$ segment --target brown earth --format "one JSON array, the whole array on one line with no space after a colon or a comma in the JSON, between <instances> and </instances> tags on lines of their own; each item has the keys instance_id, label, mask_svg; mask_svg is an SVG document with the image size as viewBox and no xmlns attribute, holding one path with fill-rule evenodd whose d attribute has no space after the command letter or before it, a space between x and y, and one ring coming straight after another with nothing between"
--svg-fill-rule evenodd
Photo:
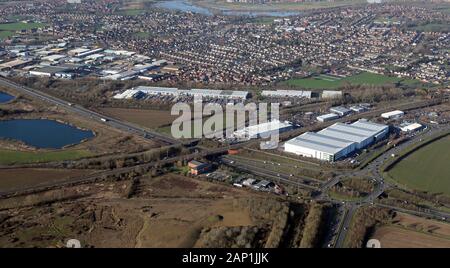
<instances>
[{"instance_id":1,"label":"brown earth","mask_svg":"<svg viewBox=\"0 0 450 268\"><path fill-rule=\"evenodd\" d=\"M450 248L450 240L436 236L431 235L414 231L393 226L385 226L378 229L372 237L379 240L382 248Z\"/></svg>"},{"instance_id":2,"label":"brown earth","mask_svg":"<svg viewBox=\"0 0 450 268\"><path fill-rule=\"evenodd\" d=\"M170 124L179 116L171 116L170 111L162 110L155 110L139 109L117 108L101 108L100 111L105 114L118 119L136 124L150 129L155 129L168 124Z\"/></svg>"},{"instance_id":3,"label":"brown earth","mask_svg":"<svg viewBox=\"0 0 450 268\"><path fill-rule=\"evenodd\" d=\"M78 177L89 174L93 172L92 170L79 170L57 169L50 169L26 168L20 169L21 168L13 169L0 169L0 191L8 191L20 188L27 187L25 188L36 186L43 184L66 180L71 178Z\"/></svg>"},{"instance_id":4,"label":"brown earth","mask_svg":"<svg viewBox=\"0 0 450 268\"><path fill-rule=\"evenodd\" d=\"M79 239L84 247L195 247L203 228L242 226L255 226L250 211L238 205L240 199L263 198L266 202L273 199L268 195L219 185L174 174L170 174L153 178L141 178L135 195L128 199L124 196L130 181L106 182L64 188L26 196L21 196L0 200L0 247L63 247L68 239Z\"/></svg>"},{"instance_id":5,"label":"brown earth","mask_svg":"<svg viewBox=\"0 0 450 268\"><path fill-rule=\"evenodd\" d=\"M372 238L378 239L381 243L381 247L386 248L450 248L450 224L445 223L418 217L402 213L398 213L394 219L392 225L387 225L377 228Z\"/></svg>"}]
</instances>

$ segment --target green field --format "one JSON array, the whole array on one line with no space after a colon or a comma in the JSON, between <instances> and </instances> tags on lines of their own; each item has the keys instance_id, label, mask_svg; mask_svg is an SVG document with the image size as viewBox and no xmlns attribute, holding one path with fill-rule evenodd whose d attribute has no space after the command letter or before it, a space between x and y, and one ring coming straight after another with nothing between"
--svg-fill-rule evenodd
<instances>
[{"instance_id":1,"label":"green field","mask_svg":"<svg viewBox=\"0 0 450 268\"><path fill-rule=\"evenodd\" d=\"M141 38L145 38L143 39L147 38L152 37L152 34L148 32L136 32L134 35L137 37Z\"/></svg>"},{"instance_id":2,"label":"green field","mask_svg":"<svg viewBox=\"0 0 450 268\"><path fill-rule=\"evenodd\" d=\"M307 78L295 79L291 79L285 82L288 85L296 86L304 88L313 89L336 89L342 87L346 85L368 85L379 86L387 84L408 81L400 78L393 77L365 72L359 74L352 76L343 78L327 75L320 75L315 77Z\"/></svg>"},{"instance_id":3,"label":"green field","mask_svg":"<svg viewBox=\"0 0 450 268\"><path fill-rule=\"evenodd\" d=\"M15 34L13 33L15 32L9 31L0 31L0 39L8 38L9 37Z\"/></svg>"},{"instance_id":4,"label":"green field","mask_svg":"<svg viewBox=\"0 0 450 268\"><path fill-rule=\"evenodd\" d=\"M0 30L3 31L11 31L24 30L28 30L30 29L43 27L47 24L41 23L28 23L20 22L17 22L13 23L6 23L0 24Z\"/></svg>"},{"instance_id":5,"label":"green field","mask_svg":"<svg viewBox=\"0 0 450 268\"><path fill-rule=\"evenodd\" d=\"M413 189L422 190L437 193L443 193L450 196L450 137L445 137L419 149L401 161L388 171L388 176L401 184Z\"/></svg>"},{"instance_id":6,"label":"green field","mask_svg":"<svg viewBox=\"0 0 450 268\"><path fill-rule=\"evenodd\" d=\"M413 29L417 31L428 32L450 32L450 27L448 24L440 23L431 23L427 24L414 27Z\"/></svg>"},{"instance_id":7,"label":"green field","mask_svg":"<svg viewBox=\"0 0 450 268\"><path fill-rule=\"evenodd\" d=\"M55 161L70 160L79 159L85 157L92 156L91 152L84 150L68 150L45 152L24 152L8 150L0 150L0 165L18 164Z\"/></svg>"},{"instance_id":8,"label":"green field","mask_svg":"<svg viewBox=\"0 0 450 268\"><path fill-rule=\"evenodd\" d=\"M14 23L6 23L0 24L0 39L4 39L14 35L15 31L22 30L27 30L35 28L43 27L46 25L43 23L29 23L18 22Z\"/></svg>"},{"instance_id":9,"label":"green field","mask_svg":"<svg viewBox=\"0 0 450 268\"><path fill-rule=\"evenodd\" d=\"M145 13L146 10L144 9L123 9L125 10L120 10L118 13L118 14L130 16L135 16L140 15L144 13Z\"/></svg>"}]
</instances>

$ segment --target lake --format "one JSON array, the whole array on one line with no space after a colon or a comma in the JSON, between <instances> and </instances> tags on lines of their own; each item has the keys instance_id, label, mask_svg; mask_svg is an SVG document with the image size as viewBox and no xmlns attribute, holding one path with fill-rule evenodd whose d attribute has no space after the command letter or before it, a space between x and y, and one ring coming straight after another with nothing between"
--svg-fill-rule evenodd
<instances>
[{"instance_id":1,"label":"lake","mask_svg":"<svg viewBox=\"0 0 450 268\"><path fill-rule=\"evenodd\" d=\"M0 92L0 103L5 103L15 98L15 97L6 93L2 92Z\"/></svg>"},{"instance_id":2,"label":"lake","mask_svg":"<svg viewBox=\"0 0 450 268\"><path fill-rule=\"evenodd\" d=\"M200 7L183 0L173 0L169 1L164 1L158 2L153 5L154 7L167 9L180 11L196 13L210 16L214 14L211 11L206 8Z\"/></svg>"},{"instance_id":3,"label":"lake","mask_svg":"<svg viewBox=\"0 0 450 268\"><path fill-rule=\"evenodd\" d=\"M0 138L11 139L21 141L27 144L38 148L59 149L68 145L77 144L86 139L94 137L94 133L91 131L79 129L73 126L55 121L56 120L38 119L15 119L9 120L0 121Z\"/></svg>"},{"instance_id":4,"label":"lake","mask_svg":"<svg viewBox=\"0 0 450 268\"><path fill-rule=\"evenodd\" d=\"M153 5L154 7L167 9L179 11L196 13L210 16L213 15L213 12L206 8L198 6L189 2L185 0L170 0L168 1L164 1L158 2ZM224 7L220 9L222 15L237 16L246 16L255 17L260 16L279 17L283 17L296 15L300 15L302 12L290 11L246 11L230 10Z\"/></svg>"}]
</instances>

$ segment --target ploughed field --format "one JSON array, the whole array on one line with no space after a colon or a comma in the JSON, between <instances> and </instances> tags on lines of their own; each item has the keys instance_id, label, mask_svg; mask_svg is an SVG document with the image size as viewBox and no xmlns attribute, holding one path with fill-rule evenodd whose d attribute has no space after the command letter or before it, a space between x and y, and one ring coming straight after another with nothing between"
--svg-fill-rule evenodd
<instances>
[{"instance_id":1,"label":"ploughed field","mask_svg":"<svg viewBox=\"0 0 450 268\"><path fill-rule=\"evenodd\" d=\"M379 239L382 248L446 248L450 247L450 225L445 223L426 219L410 215L399 213L394 219L393 224L377 227L371 238Z\"/></svg>"}]
</instances>

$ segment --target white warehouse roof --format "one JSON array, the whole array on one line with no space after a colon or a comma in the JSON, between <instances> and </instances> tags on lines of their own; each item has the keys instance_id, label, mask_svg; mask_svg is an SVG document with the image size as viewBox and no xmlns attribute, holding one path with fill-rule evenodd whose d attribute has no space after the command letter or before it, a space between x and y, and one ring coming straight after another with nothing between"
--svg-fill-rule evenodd
<instances>
[{"instance_id":1,"label":"white warehouse roof","mask_svg":"<svg viewBox=\"0 0 450 268\"><path fill-rule=\"evenodd\" d=\"M292 90L274 90L276 91L263 90L261 94L263 96L283 97L294 97L307 98L311 98L312 91Z\"/></svg>"},{"instance_id":2,"label":"white warehouse roof","mask_svg":"<svg viewBox=\"0 0 450 268\"><path fill-rule=\"evenodd\" d=\"M248 96L248 91L231 91L223 90L201 89L190 89L192 90L184 89L173 88L163 87L154 87L140 86L133 89L135 92L140 91L146 94L151 95L171 95L175 96L182 95L198 96L207 97L217 98L238 99L246 99ZM123 95L127 90L125 92L115 95L114 98L118 99L123 98Z\"/></svg>"},{"instance_id":3,"label":"white warehouse roof","mask_svg":"<svg viewBox=\"0 0 450 268\"><path fill-rule=\"evenodd\" d=\"M336 119L340 117L338 114L332 113L327 114L321 115L316 118L318 121L322 121L322 122Z\"/></svg>"},{"instance_id":4,"label":"white warehouse roof","mask_svg":"<svg viewBox=\"0 0 450 268\"><path fill-rule=\"evenodd\" d=\"M317 141L313 139L309 139L304 137L303 134L299 136L286 142L285 147L287 143L288 144L289 144L310 149L323 152L334 155L341 151L345 149L345 148L340 146L334 145L331 143L326 143Z\"/></svg>"},{"instance_id":5,"label":"white warehouse roof","mask_svg":"<svg viewBox=\"0 0 450 268\"><path fill-rule=\"evenodd\" d=\"M237 130L233 133L236 137L246 137L251 138L256 137L259 135L266 134L264 133L270 134L270 133L278 130L282 131L287 129L288 128L292 128L291 124L287 122L282 122L278 120L274 120L272 121L250 126Z\"/></svg>"},{"instance_id":6,"label":"white warehouse roof","mask_svg":"<svg viewBox=\"0 0 450 268\"><path fill-rule=\"evenodd\" d=\"M352 152L358 148L363 148L375 140L380 136L388 133L389 126L371 122L364 119L358 121L351 124L337 123L316 133L308 132L286 142L285 147L286 151L315 157L324 160L322 153L325 153L337 158L344 156ZM313 154L314 151L319 153Z\"/></svg>"},{"instance_id":7,"label":"white warehouse roof","mask_svg":"<svg viewBox=\"0 0 450 268\"><path fill-rule=\"evenodd\" d=\"M404 112L399 110L395 110L397 111L393 111L381 114L381 117L388 119L394 117L399 117L404 115Z\"/></svg>"},{"instance_id":8,"label":"white warehouse roof","mask_svg":"<svg viewBox=\"0 0 450 268\"><path fill-rule=\"evenodd\" d=\"M415 131L420 129L424 126L418 123L413 123L411 124L406 124L401 126L400 129L404 132Z\"/></svg>"}]
</instances>

